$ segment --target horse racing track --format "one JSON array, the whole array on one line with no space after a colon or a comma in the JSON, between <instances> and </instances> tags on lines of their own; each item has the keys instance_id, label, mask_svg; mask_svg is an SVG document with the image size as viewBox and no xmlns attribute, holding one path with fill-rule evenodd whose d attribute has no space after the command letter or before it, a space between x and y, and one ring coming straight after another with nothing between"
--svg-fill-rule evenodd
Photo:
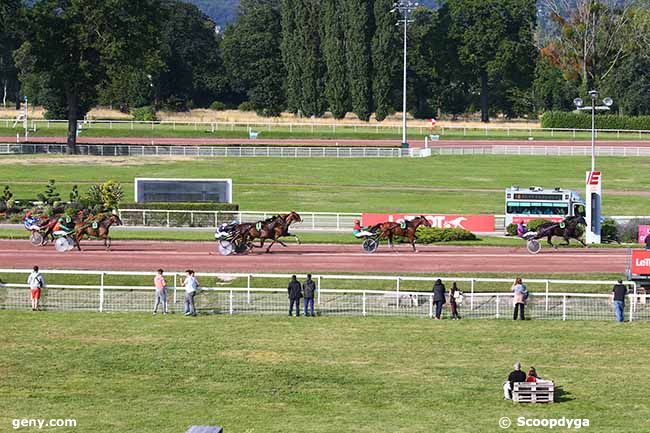
<instances>
[{"instance_id":1,"label":"horse racing track","mask_svg":"<svg viewBox=\"0 0 650 433\"><path fill-rule=\"evenodd\" d=\"M417 253L410 252L410 245L398 245L393 252L383 244L375 254L365 254L358 245L290 245L286 248L276 248L270 255L257 251L246 255L222 256L216 251L216 242L114 241L110 251L106 251L100 242L82 242L83 251L57 252L51 244L36 248L24 240L2 240L0 244L0 262L3 268L29 268L35 264L45 269L83 269L151 271L160 267L170 270L194 269L200 272L300 272L409 273L455 272L460 273L484 272L509 273L618 273L623 275L626 266L627 254L626 249L585 249L571 248L555 250L545 247L539 255L529 255L524 248L491 247L420 246Z\"/></svg>"}]
</instances>

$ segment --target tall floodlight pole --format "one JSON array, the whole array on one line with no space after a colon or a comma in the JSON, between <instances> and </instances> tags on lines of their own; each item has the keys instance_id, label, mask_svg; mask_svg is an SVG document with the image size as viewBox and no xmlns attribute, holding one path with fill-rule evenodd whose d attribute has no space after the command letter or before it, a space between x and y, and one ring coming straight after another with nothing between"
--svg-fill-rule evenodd
<instances>
[{"instance_id":1,"label":"tall floodlight pole","mask_svg":"<svg viewBox=\"0 0 650 433\"><path fill-rule=\"evenodd\" d=\"M588 92L592 103L591 106L583 107L583 100L579 98L574 99L574 103L579 111L591 111L591 170L586 173L586 213L585 218L587 223L586 240L587 244L600 243L601 239L601 219L602 197L602 173L596 170L596 134L595 117L596 111L608 111L613 104L613 100L609 97L604 98L602 101L604 105L597 106L597 101L599 94L597 90L592 90Z\"/></svg>"},{"instance_id":2,"label":"tall floodlight pole","mask_svg":"<svg viewBox=\"0 0 650 433\"><path fill-rule=\"evenodd\" d=\"M404 25L403 42L403 105L402 128L402 148L408 148L407 135L407 31L408 23L413 22L410 19L412 14L419 5L419 3L408 0L398 0L391 12L398 12L401 14L401 18L398 23Z\"/></svg>"}]
</instances>

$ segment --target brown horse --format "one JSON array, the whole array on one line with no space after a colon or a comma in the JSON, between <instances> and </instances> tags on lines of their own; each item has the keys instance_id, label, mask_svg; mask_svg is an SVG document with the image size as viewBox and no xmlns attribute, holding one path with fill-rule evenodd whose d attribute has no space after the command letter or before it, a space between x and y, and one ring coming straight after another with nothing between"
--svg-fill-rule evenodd
<instances>
[{"instance_id":1,"label":"brown horse","mask_svg":"<svg viewBox=\"0 0 650 433\"><path fill-rule=\"evenodd\" d=\"M107 251L110 250L111 243L111 239L109 235L109 230L112 225L122 225L122 221L117 214L105 215L107 214L98 214L76 223L74 231L75 242L78 250L81 251L80 245L80 241L85 237L89 238L100 239L104 241L104 245Z\"/></svg>"},{"instance_id":2,"label":"brown horse","mask_svg":"<svg viewBox=\"0 0 650 433\"><path fill-rule=\"evenodd\" d=\"M263 248L266 240L272 240L272 243L266 248L266 253L270 253L270 249L276 241L286 248L286 245L278 238L286 236L293 236L299 239L294 235L290 234L288 230L291 224L295 222L302 222L300 215L294 211L284 215L277 215L256 223L246 223L238 225L238 230L245 242L260 239L260 246L255 245L256 248Z\"/></svg>"},{"instance_id":3,"label":"brown horse","mask_svg":"<svg viewBox=\"0 0 650 433\"><path fill-rule=\"evenodd\" d=\"M379 238L387 238L391 248L393 248L393 237L398 236L408 238L412 246L414 252L416 252L415 239L417 229L422 225L426 227L431 227L431 224L425 216L421 215L403 223L390 222L386 222L378 224L369 229L369 231L374 232L379 231L380 235Z\"/></svg>"}]
</instances>

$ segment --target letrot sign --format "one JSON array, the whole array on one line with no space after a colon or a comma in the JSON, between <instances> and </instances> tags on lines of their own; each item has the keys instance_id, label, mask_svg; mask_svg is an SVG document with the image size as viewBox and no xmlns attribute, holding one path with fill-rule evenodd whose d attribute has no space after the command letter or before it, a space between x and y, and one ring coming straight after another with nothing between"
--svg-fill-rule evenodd
<instances>
[{"instance_id":1,"label":"letrot sign","mask_svg":"<svg viewBox=\"0 0 650 433\"><path fill-rule=\"evenodd\" d=\"M633 250L631 260L631 273L634 275L650 275L650 250Z\"/></svg>"},{"instance_id":2,"label":"letrot sign","mask_svg":"<svg viewBox=\"0 0 650 433\"><path fill-rule=\"evenodd\" d=\"M442 228L459 228L475 232L493 232L495 229L495 219L494 215L456 215L434 214L390 214L364 213L362 218L364 227L377 224L388 221L393 222L401 222L412 219L420 215L424 215L433 227Z\"/></svg>"}]
</instances>

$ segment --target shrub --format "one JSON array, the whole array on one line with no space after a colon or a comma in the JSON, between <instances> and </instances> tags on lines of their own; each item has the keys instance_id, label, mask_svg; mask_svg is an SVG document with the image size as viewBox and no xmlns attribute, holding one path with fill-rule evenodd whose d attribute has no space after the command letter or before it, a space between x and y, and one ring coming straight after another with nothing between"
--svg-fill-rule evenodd
<instances>
[{"instance_id":1,"label":"shrub","mask_svg":"<svg viewBox=\"0 0 650 433\"><path fill-rule=\"evenodd\" d=\"M547 220L543 219L534 219L529 221L526 225L528 231L537 231L541 225L548 222ZM516 229L515 232L516 234Z\"/></svg>"},{"instance_id":2,"label":"shrub","mask_svg":"<svg viewBox=\"0 0 650 433\"><path fill-rule=\"evenodd\" d=\"M615 220L611 219L605 219L601 226L601 242L605 243L616 242L620 243L619 229L619 225Z\"/></svg>"},{"instance_id":3,"label":"shrub","mask_svg":"<svg viewBox=\"0 0 650 433\"><path fill-rule=\"evenodd\" d=\"M179 210L202 211L238 211L239 207L238 204L223 203L198 203L176 202L157 202L155 203L121 203L121 208L126 209L160 210Z\"/></svg>"},{"instance_id":4,"label":"shrub","mask_svg":"<svg viewBox=\"0 0 650 433\"><path fill-rule=\"evenodd\" d=\"M509 236L517 236L517 224L514 223L510 223L506 228L506 234Z\"/></svg>"},{"instance_id":5,"label":"shrub","mask_svg":"<svg viewBox=\"0 0 650 433\"><path fill-rule=\"evenodd\" d=\"M543 114L540 119L542 128L560 128L591 129L591 115L588 113L583 113L551 111ZM636 130L650 130L650 116L638 116L616 115L607 114L605 115L597 115L595 120L597 129Z\"/></svg>"},{"instance_id":6,"label":"shrub","mask_svg":"<svg viewBox=\"0 0 650 433\"><path fill-rule=\"evenodd\" d=\"M240 111L249 112L255 111L255 106L253 102L249 101L244 101L238 106L238 110Z\"/></svg>"},{"instance_id":7,"label":"shrub","mask_svg":"<svg viewBox=\"0 0 650 433\"><path fill-rule=\"evenodd\" d=\"M140 121L157 121L156 113L155 109L150 106L144 106L142 107L136 108L131 111L132 116L133 120Z\"/></svg>"},{"instance_id":8,"label":"shrub","mask_svg":"<svg viewBox=\"0 0 650 433\"><path fill-rule=\"evenodd\" d=\"M227 109L226 104L225 104L222 102L218 101L214 101L210 106L209 108L212 110L217 111L222 111Z\"/></svg>"},{"instance_id":9,"label":"shrub","mask_svg":"<svg viewBox=\"0 0 650 433\"><path fill-rule=\"evenodd\" d=\"M61 201L61 197L56 188L55 180L51 179L48 183L44 192L37 194L38 200L49 205L53 205Z\"/></svg>"},{"instance_id":10,"label":"shrub","mask_svg":"<svg viewBox=\"0 0 650 433\"><path fill-rule=\"evenodd\" d=\"M638 243L638 231L639 225L650 225L650 219L632 219L625 224L621 227L619 233L619 237L620 241L628 243Z\"/></svg>"},{"instance_id":11,"label":"shrub","mask_svg":"<svg viewBox=\"0 0 650 433\"><path fill-rule=\"evenodd\" d=\"M416 238L419 243L427 244L440 242L463 241L470 241L478 239L473 233L467 230L459 228L437 228L419 227L416 233Z\"/></svg>"}]
</instances>

